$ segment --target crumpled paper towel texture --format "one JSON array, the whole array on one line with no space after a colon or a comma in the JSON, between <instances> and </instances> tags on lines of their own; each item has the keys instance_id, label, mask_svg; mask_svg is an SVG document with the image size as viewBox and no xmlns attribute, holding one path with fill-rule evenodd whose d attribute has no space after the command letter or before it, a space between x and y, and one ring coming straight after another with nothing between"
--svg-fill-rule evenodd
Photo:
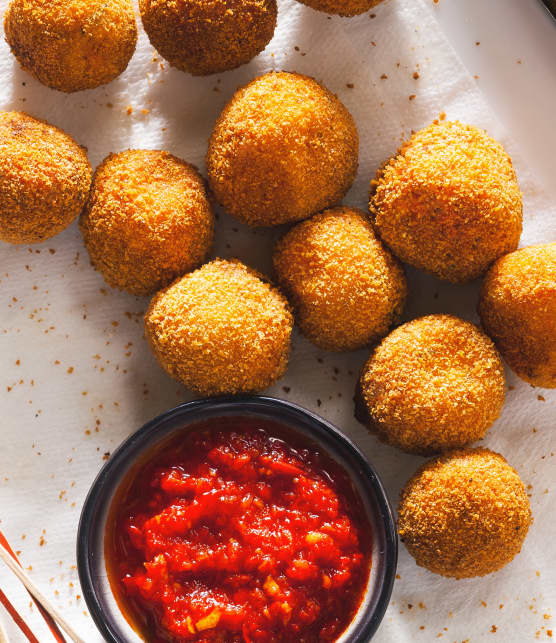
<instances>
[{"instance_id":1,"label":"crumpled paper towel texture","mask_svg":"<svg viewBox=\"0 0 556 643\"><path fill-rule=\"evenodd\" d=\"M111 290L90 266L76 223L57 237L38 246L0 246L0 527L33 577L88 642L100 641L82 598L75 567L75 541L79 513L87 491L102 464L119 442L151 417L192 396L158 368L142 336L142 315L149 301ZM129 148L162 148L204 168L207 139L217 115L237 87L269 69L293 70L314 76L339 96L354 116L360 135L360 164L357 178L344 203L366 208L368 185L378 166L395 151L403 139L444 112L448 117L480 126L502 141L514 159L526 206L522 245L556 239L556 212L507 133L503 131L435 21L433 0L388 0L370 13L351 19L325 16L291 0L280 0L277 32L265 52L243 68L213 77L195 78L172 69L154 52L142 30L136 54L126 72L109 86L68 96L48 89L19 69L5 42L0 43L0 109L24 110L65 129L87 148L94 167L109 153ZM509 392L502 416L489 431L483 444L503 453L528 484L535 520L521 554L504 570L483 579L456 581L439 577L417 567L401 545L398 575L389 610L375 639L378 643L448 641L548 641L556 605L556 549L552 513L556 479L554 435L556 392L533 389L508 372ZM295 401L323 415L346 431L371 459L382 476L395 507L401 486L422 461L376 442L353 418L352 392L367 351L333 355L316 349L296 333L288 373L267 393ZM409 269L410 294L404 319L434 312L450 312L475 321L478 284L451 286ZM250 231L221 212L217 229L216 256L238 256L268 274L272 244L279 230ZM28 597L4 568L0 567L0 585L29 621L41 642L52 640ZM12 641L23 639L4 612L0 611ZM2 14L9 2L0 0Z\"/></svg>"}]
</instances>

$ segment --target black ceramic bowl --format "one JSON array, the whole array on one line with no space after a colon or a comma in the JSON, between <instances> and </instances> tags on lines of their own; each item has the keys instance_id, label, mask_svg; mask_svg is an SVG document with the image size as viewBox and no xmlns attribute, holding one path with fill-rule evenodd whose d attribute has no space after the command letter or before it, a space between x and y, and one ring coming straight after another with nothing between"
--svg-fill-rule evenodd
<instances>
[{"instance_id":1,"label":"black ceramic bowl","mask_svg":"<svg viewBox=\"0 0 556 643\"><path fill-rule=\"evenodd\" d=\"M318 445L349 474L365 508L372 531L373 544L371 572L364 599L353 621L337 641L344 643L365 643L371 639L379 625L389 602L396 570L397 556L397 536L391 508L382 484L370 463L354 444L333 425L311 412L294 404L274 398L255 396L243 396L206 399L185 403L159 416L146 424L122 443L102 469L94 482L83 507L78 531L77 548L78 570L84 596L91 615L102 635L110 643L130 643L141 640L122 615L111 591L105 566L104 539L107 516L113 498L122 479L138 459L156 444L194 424L215 418L244 417L271 421L288 427Z\"/></svg>"}]
</instances>

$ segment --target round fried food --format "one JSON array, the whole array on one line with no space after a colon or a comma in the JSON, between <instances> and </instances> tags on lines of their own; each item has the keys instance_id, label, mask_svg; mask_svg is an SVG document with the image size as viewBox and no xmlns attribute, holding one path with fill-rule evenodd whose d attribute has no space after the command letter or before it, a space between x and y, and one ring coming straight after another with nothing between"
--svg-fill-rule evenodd
<instances>
[{"instance_id":1,"label":"round fried food","mask_svg":"<svg viewBox=\"0 0 556 643\"><path fill-rule=\"evenodd\" d=\"M556 242L545 244L529 246L502 257L495 263L487 274L483 284L479 304L479 313L486 332L494 341L504 358L517 375L532 385L547 388L556 388Z\"/></svg>"},{"instance_id":2,"label":"round fried food","mask_svg":"<svg viewBox=\"0 0 556 643\"><path fill-rule=\"evenodd\" d=\"M500 454L483 448L456 450L424 464L407 483L402 491L398 511L398 528L401 540L419 565L435 573L454 578L467 578L486 575L498 570L510 562L520 551L532 520L530 507L525 487L518 474Z\"/></svg>"},{"instance_id":3,"label":"round fried food","mask_svg":"<svg viewBox=\"0 0 556 643\"><path fill-rule=\"evenodd\" d=\"M137 39L137 30L132 0L11 0L4 22L7 42L22 68L31 74L46 86L68 93L97 87L110 82L125 70L135 50Z\"/></svg>"},{"instance_id":4,"label":"round fried food","mask_svg":"<svg viewBox=\"0 0 556 643\"><path fill-rule=\"evenodd\" d=\"M151 347L161 366L173 377L201 395L233 394L258 391L268 387L284 374L288 361L293 320L286 300L279 291L263 281L258 273L236 260L230 261L217 259L190 273L154 297L145 317L145 332Z\"/></svg>"},{"instance_id":5,"label":"round fried food","mask_svg":"<svg viewBox=\"0 0 556 643\"><path fill-rule=\"evenodd\" d=\"M72 137L47 122L35 119L23 112L0 112L0 240L15 244L41 242L61 232L78 216L85 203L90 187L92 172L85 149L77 144Z\"/></svg>"},{"instance_id":6,"label":"round fried food","mask_svg":"<svg viewBox=\"0 0 556 643\"><path fill-rule=\"evenodd\" d=\"M357 208L337 207L316 215L292 228L277 245L274 255L274 266L278 280L294 305L297 321L304 335L316 345L327 350L352 350L371 343L382 337L401 314L407 293L407 285L402 267L376 237L366 214Z\"/></svg>"},{"instance_id":7,"label":"round fried food","mask_svg":"<svg viewBox=\"0 0 556 643\"><path fill-rule=\"evenodd\" d=\"M381 439L407 452L426 455L469 444L483 437L486 431L500 414L505 399L505 376L502 362L491 340L474 325L451 315L437 314L423 317L404 324L389 334L373 352L361 374L358 416Z\"/></svg>"},{"instance_id":8,"label":"round fried food","mask_svg":"<svg viewBox=\"0 0 556 643\"><path fill-rule=\"evenodd\" d=\"M375 180L371 182L370 211L380 236L400 259L437 277L455 283L463 283L481 276L495 259L517 248L522 228L522 199L511 160L501 145L480 129L457 122L443 122L432 124L413 135L379 171Z\"/></svg>"},{"instance_id":9,"label":"round fried food","mask_svg":"<svg viewBox=\"0 0 556 643\"><path fill-rule=\"evenodd\" d=\"M353 182L358 164L358 134L352 117L337 97L313 79L296 73L272 72L257 78L237 92L225 108L216 123L210 139L207 157L207 166L210 185L217 199L229 213L251 226L275 225L304 219L340 201Z\"/></svg>"},{"instance_id":10,"label":"round fried food","mask_svg":"<svg viewBox=\"0 0 556 643\"><path fill-rule=\"evenodd\" d=\"M298 0L302 3L316 10L330 14L339 15L345 17L350 17L361 14L380 4L384 0Z\"/></svg>"},{"instance_id":11,"label":"round fried food","mask_svg":"<svg viewBox=\"0 0 556 643\"><path fill-rule=\"evenodd\" d=\"M138 0L143 24L152 45L172 66L194 75L206 75L233 69L248 62L264 49L273 36L277 18L277 5L275 0Z\"/></svg>"},{"instance_id":12,"label":"round fried food","mask_svg":"<svg viewBox=\"0 0 556 643\"><path fill-rule=\"evenodd\" d=\"M80 228L93 265L102 273L108 284L136 295L149 295L171 283L174 279L195 268L203 262L211 248L214 234L214 218L202 178L195 167L164 151L131 150L109 156L96 171L90 196L80 220Z\"/></svg>"}]
</instances>

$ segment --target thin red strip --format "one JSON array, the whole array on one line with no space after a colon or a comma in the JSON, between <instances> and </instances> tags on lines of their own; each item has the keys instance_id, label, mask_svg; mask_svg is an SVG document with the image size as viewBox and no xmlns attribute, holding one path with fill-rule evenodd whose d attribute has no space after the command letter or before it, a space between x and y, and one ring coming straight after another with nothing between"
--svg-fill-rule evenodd
<instances>
[{"instance_id":1,"label":"thin red strip","mask_svg":"<svg viewBox=\"0 0 556 643\"><path fill-rule=\"evenodd\" d=\"M15 609L0 589L0 600L4 605L16 623L25 634L31 643L39 643ZM38 601L30 594L31 597L46 623L55 639L59 643L67 643L59 629L56 623L53 619ZM15 561L21 566L22 565L0 529L0 546L4 547ZM17 617L17 619L7 606L2 597L6 600ZM26 628L27 632L23 629L22 625Z\"/></svg>"},{"instance_id":2,"label":"thin red strip","mask_svg":"<svg viewBox=\"0 0 556 643\"><path fill-rule=\"evenodd\" d=\"M25 622L16 610L7 597L0 589L0 601L15 623L23 633L26 637L30 643L39 643L38 639L34 635Z\"/></svg>"}]
</instances>

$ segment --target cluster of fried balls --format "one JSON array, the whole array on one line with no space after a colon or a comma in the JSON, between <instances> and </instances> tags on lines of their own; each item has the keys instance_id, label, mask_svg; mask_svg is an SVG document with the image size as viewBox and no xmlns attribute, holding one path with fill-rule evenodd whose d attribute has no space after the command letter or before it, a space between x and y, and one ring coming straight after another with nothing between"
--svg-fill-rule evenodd
<instances>
[{"instance_id":1,"label":"cluster of fried balls","mask_svg":"<svg viewBox=\"0 0 556 643\"><path fill-rule=\"evenodd\" d=\"M125 71L135 51L138 35L133 0L11 0L4 21L6 40L22 68L50 88L69 93L93 88L109 83ZM247 63L264 50L273 37L277 21L277 0L138 0L143 27L152 45L171 66L193 75L208 75L233 69ZM383 0L299 0L313 9L346 17L362 14Z\"/></svg>"},{"instance_id":2,"label":"cluster of fried balls","mask_svg":"<svg viewBox=\"0 0 556 643\"><path fill-rule=\"evenodd\" d=\"M339 204L354 181L358 165L359 136L352 116L337 97L312 78L295 73L271 71L238 90L219 116L210 138L206 159L208 185L194 166L164 151L130 150L108 156L93 175L84 149L58 128L19 112L0 112L0 239L9 243L37 243L55 235L77 218L92 263L110 285L138 296L154 295L145 316L145 337L162 368L188 388L204 396L259 391L273 384L287 369L294 319L305 338L324 350L339 351L373 348L361 374L356 397L356 415L379 439L412 454L440 456L424 464L403 489L399 510L399 533L417 562L435 573L460 578L489 574L509 562L519 551L532 519L524 483L502 456L486 449L470 449L500 415L507 389L501 355L518 376L535 386L556 388L556 242L516 250L522 230L522 200L512 163L502 146L481 129L457 122L437 121L414 134L380 169L371 182L369 212ZM7 39L22 65L51 87L71 92L108 81L125 68L137 40L131 1L13 0L5 18ZM246 62L269 42L276 18L276 4L270 0L139 0L143 21L152 43L173 65L195 74L213 73ZM478 309L483 329L449 314L428 315L400 325L408 287L402 261L446 281L461 284L484 276ZM213 196L228 214L253 227L291 224L272 254L276 285L239 260L207 259L211 252L215 224ZM310 6L346 15L361 12L377 2L311 2Z\"/></svg>"}]
</instances>

